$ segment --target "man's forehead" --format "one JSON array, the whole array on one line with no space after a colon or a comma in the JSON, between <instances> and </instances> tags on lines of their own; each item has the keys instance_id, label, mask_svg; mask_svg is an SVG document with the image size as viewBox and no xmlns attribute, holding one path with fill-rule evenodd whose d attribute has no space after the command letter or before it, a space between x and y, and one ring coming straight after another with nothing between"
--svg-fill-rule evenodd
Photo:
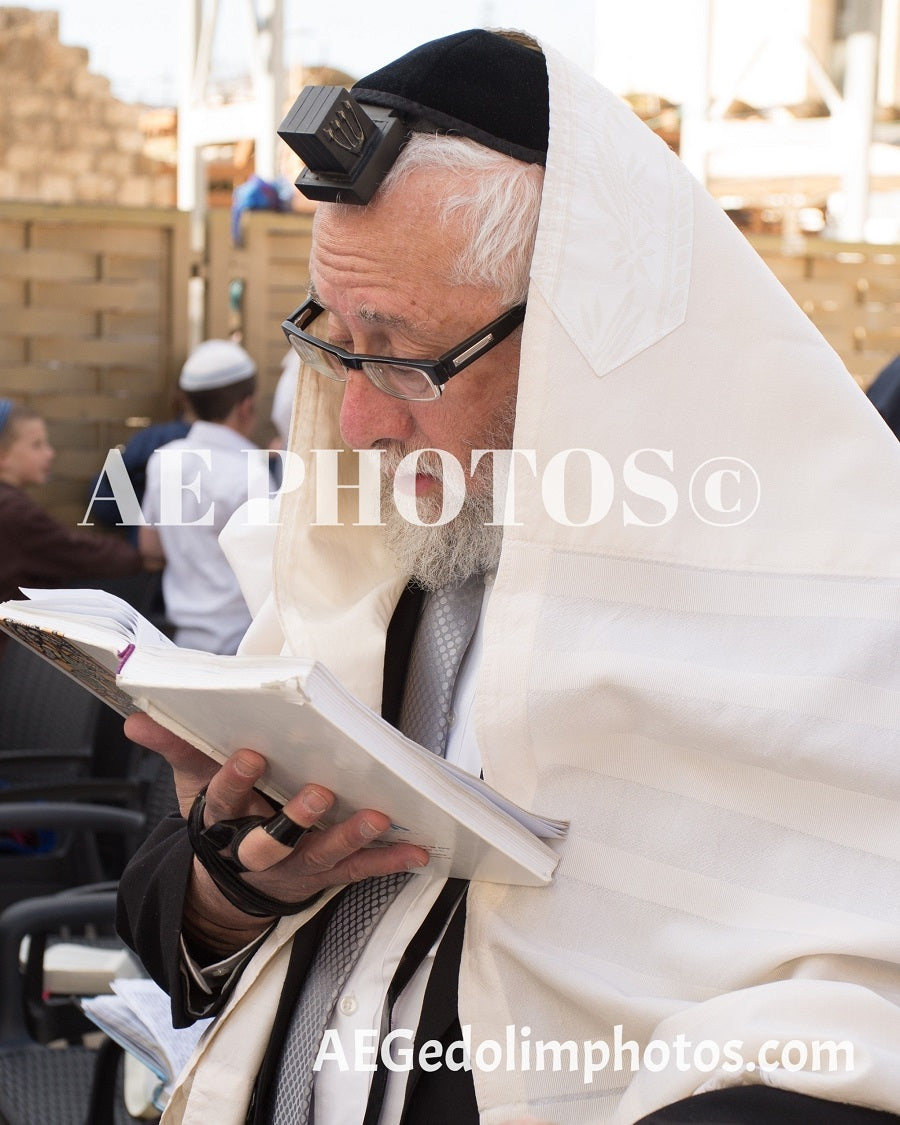
<instances>
[{"instance_id":1,"label":"man's forehead","mask_svg":"<svg viewBox=\"0 0 900 1125\"><path fill-rule=\"evenodd\" d=\"M418 322L411 320L409 316L398 312L390 312L363 301L354 305L350 305L345 311L362 321L386 328L398 328L412 330L418 327ZM334 311L321 297L316 287L314 279L311 278L308 288L308 294L328 311Z\"/></svg>"},{"instance_id":2,"label":"man's forehead","mask_svg":"<svg viewBox=\"0 0 900 1125\"><path fill-rule=\"evenodd\" d=\"M465 235L465 224L441 222L438 206L422 206L422 194L405 185L393 193L386 206L348 207L326 205L318 208L309 257L309 295L329 311L340 312L378 326L419 331L431 318L426 314L429 306L441 303L440 293L452 283L453 265ZM336 301L336 290L343 299Z\"/></svg>"}]
</instances>

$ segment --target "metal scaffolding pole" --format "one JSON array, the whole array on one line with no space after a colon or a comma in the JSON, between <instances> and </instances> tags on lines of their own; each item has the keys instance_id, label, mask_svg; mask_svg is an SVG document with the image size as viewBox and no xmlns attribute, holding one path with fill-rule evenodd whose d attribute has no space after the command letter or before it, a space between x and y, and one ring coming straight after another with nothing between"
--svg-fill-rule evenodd
<instances>
[{"instance_id":1,"label":"metal scaffolding pole","mask_svg":"<svg viewBox=\"0 0 900 1125\"><path fill-rule=\"evenodd\" d=\"M690 9L694 31L691 38L695 53L695 63L689 95L685 97L682 107L680 153L682 160L697 179L705 186L708 178L709 134L709 114L711 98L711 45L714 0L693 0Z\"/></svg>"},{"instance_id":2,"label":"metal scaffolding pole","mask_svg":"<svg viewBox=\"0 0 900 1125\"><path fill-rule=\"evenodd\" d=\"M191 211L191 249L200 254L204 251L207 204L207 185L203 151L206 146L253 139L255 173L271 181L276 176L276 129L282 116L284 80L283 53L283 0L239 0L243 19L238 35L248 45L251 88L250 97L226 104L214 99L210 87L214 41L220 12L218 0L182 0L182 26L178 118L177 202L179 209ZM202 319L202 282L192 288L190 316L192 343L198 341Z\"/></svg>"},{"instance_id":3,"label":"metal scaffolding pole","mask_svg":"<svg viewBox=\"0 0 900 1125\"><path fill-rule=\"evenodd\" d=\"M880 0L857 0L853 14L853 25L847 34L844 91L843 127L844 167L842 178L843 208L838 229L839 238L849 241L864 241L869 208L870 179L869 158L872 143L879 44Z\"/></svg>"}]
</instances>

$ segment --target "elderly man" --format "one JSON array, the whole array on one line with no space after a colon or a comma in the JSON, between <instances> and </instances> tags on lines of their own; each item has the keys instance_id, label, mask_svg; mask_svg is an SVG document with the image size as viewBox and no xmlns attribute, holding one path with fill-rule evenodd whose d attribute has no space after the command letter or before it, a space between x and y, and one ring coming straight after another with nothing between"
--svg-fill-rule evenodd
<instances>
[{"instance_id":1,"label":"elderly man","mask_svg":"<svg viewBox=\"0 0 900 1125\"><path fill-rule=\"evenodd\" d=\"M172 761L185 817L162 825L123 878L121 929L171 996L177 1022L219 1013L169 1106L167 1122L499 1123L528 1114L558 1122L858 1123L900 1120L900 914L897 910L900 688L896 660L900 508L871 483L900 476L899 451L840 364L712 201L630 111L560 57L517 36L472 30L424 46L356 84L358 102L402 121L404 146L371 200L322 202L316 216L309 297L284 326L303 361L291 447L308 460L306 485L283 494L272 594L259 610L241 650L314 656L405 731L528 807L572 823L551 886L534 888L430 877L426 854L413 846L369 847L389 825L380 809L311 832L333 795L310 783L275 813L253 790L266 764L249 748L221 768L139 716L129 729ZM358 519L347 489L340 523L316 521L315 449L379 450L388 486L382 527ZM423 680L449 650L462 664L438 675L453 697L422 696ZM464 498L455 520L442 522L454 458L464 471ZM400 518L392 491L416 501L419 521Z\"/></svg>"}]
</instances>

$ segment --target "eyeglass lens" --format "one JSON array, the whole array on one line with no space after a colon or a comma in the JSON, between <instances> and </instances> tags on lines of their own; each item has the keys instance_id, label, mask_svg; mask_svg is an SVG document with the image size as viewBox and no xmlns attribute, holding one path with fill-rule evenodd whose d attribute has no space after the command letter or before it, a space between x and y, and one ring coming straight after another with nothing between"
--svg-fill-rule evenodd
<instances>
[{"instance_id":1,"label":"eyeglass lens","mask_svg":"<svg viewBox=\"0 0 900 1125\"><path fill-rule=\"evenodd\" d=\"M396 397L420 401L436 399L440 393L423 370L402 366L396 366L386 362L364 361L361 369L375 386ZM291 336L291 343L303 361L325 376L343 382L347 380L348 371L337 356L298 336ZM323 312L303 326L303 331L309 336L328 344L328 312Z\"/></svg>"}]
</instances>

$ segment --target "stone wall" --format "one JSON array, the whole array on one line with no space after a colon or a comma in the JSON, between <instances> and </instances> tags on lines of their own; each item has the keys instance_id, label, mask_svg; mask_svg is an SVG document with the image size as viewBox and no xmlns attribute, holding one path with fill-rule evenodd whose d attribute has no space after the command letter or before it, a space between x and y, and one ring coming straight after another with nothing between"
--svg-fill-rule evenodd
<instances>
[{"instance_id":1,"label":"stone wall","mask_svg":"<svg viewBox=\"0 0 900 1125\"><path fill-rule=\"evenodd\" d=\"M141 123L143 107L121 102L111 95L109 80L90 71L88 50L59 43L57 13L19 8L0 8L0 199L64 204L83 203L138 207L174 207L176 188L174 167L145 156Z\"/></svg>"}]
</instances>

